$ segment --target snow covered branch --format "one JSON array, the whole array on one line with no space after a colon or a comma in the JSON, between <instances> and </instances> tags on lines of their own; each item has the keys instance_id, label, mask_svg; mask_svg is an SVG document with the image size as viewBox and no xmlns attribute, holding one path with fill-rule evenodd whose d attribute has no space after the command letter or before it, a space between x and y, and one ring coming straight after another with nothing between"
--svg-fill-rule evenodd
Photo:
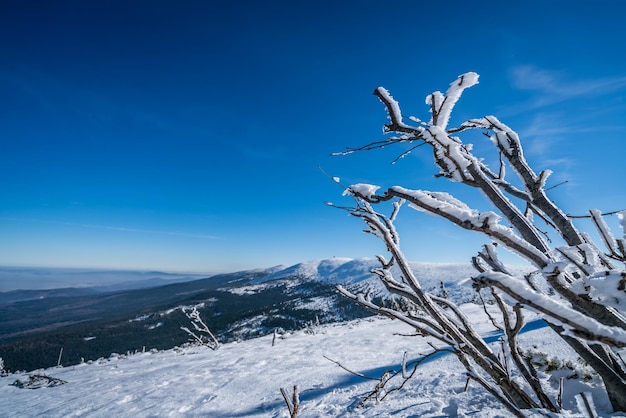
<instances>
[{"instance_id":1,"label":"snow covered branch","mask_svg":"<svg viewBox=\"0 0 626 418\"><path fill-rule=\"evenodd\" d=\"M477 84L479 76L476 72L468 72L458 77L455 81L450 84L445 96L439 92L435 92L428 96L425 103L431 105L431 111L432 115L431 124L446 130L453 108L461 96L464 90Z\"/></svg>"},{"instance_id":2,"label":"snow covered branch","mask_svg":"<svg viewBox=\"0 0 626 418\"><path fill-rule=\"evenodd\" d=\"M626 346L626 330L615 327L608 327L596 320L577 311L553 298L538 293L529 287L519 279L504 273L490 272L481 274L474 279L476 284L480 286L495 286L520 303L542 313L549 322L562 326L577 337L593 341L600 341L604 343L620 347Z\"/></svg>"},{"instance_id":3,"label":"snow covered branch","mask_svg":"<svg viewBox=\"0 0 626 418\"><path fill-rule=\"evenodd\" d=\"M448 300L431 295L423 290L418 278L414 275L399 245L399 237L390 218L374 211L372 206L367 200L363 199L352 214L364 219L369 228L369 232L380 238L385 244L392 257L389 262L380 256L381 268L372 271L379 276L389 291L408 300L424 311L424 315L417 315L397 309L382 307L371 301L366 294L354 294L340 285L337 289L345 296L356 301L360 305L378 314L402 321L413 328L420 335L434 338L449 346L468 370L468 375L488 387L489 391L506 400L506 404L516 416L521 416L520 409L533 408L539 405L523 388L510 378L507 368L479 334L458 306ZM391 272L391 266L397 266L402 279L397 280ZM370 195L373 189L363 187L357 188L361 193ZM392 218L398 215L396 206Z\"/></svg>"},{"instance_id":4,"label":"snow covered branch","mask_svg":"<svg viewBox=\"0 0 626 418\"><path fill-rule=\"evenodd\" d=\"M397 132L414 133L418 129L405 124L398 103L384 87L379 87L374 90L374 94L380 99L382 103L386 106L391 123L385 126L389 132Z\"/></svg>"},{"instance_id":5,"label":"snow covered branch","mask_svg":"<svg viewBox=\"0 0 626 418\"><path fill-rule=\"evenodd\" d=\"M589 217L596 228L605 251L595 244L589 234L581 231L574 224L574 218L567 215L547 194L546 182L551 174L550 170L534 171L527 162L519 135L493 115L466 120L457 127L449 128L452 112L464 91L478 83L478 75L470 72L458 77L449 87L445 94L437 91L426 97L431 117L428 123L414 117L407 118L416 124L406 123L399 104L386 89L379 87L373 92L385 106L390 120L383 130L392 137L348 151L371 150L398 143L425 145L432 148L435 166L440 170L435 175L480 191L494 210L479 212L446 192L433 192L399 186L382 187L363 183L347 187L344 193L354 198L356 205L350 213L366 222L368 232L381 240L390 254L389 262L380 256L381 268L374 270L388 291L409 301L425 313L421 316L376 305L363 294L357 295L341 288L343 294L374 312L403 321L423 335L433 337L451 346L468 371L468 377L478 382L517 414L523 409L539 407L555 412L560 408L545 393L534 369L520 353L517 337L523 323L523 308L538 312L575 352L592 366L602 379L613 408L617 411L626 411L626 365L618 360L617 349L626 345L626 237L616 239L600 211L592 210ZM426 293L413 273L400 245L400 234L395 225L399 210L406 202L412 208L444 219L461 228L482 234L490 240L472 261L479 274L474 280L476 288L489 290L501 313L508 352L519 374L531 390L518 386L511 377L507 364L502 363L454 303ZM498 154L497 169L491 170L483 156L475 155L472 144L465 144L460 136L479 129L490 140ZM534 274L517 277L499 260L495 250L496 244L519 255L534 267ZM390 217L373 207L393 204ZM622 229L626 227L626 212L619 212ZM536 221L544 222L550 229L546 233ZM518 176L512 183L507 177L508 171ZM553 234L557 234L560 246L553 245Z\"/></svg>"},{"instance_id":6,"label":"snow covered branch","mask_svg":"<svg viewBox=\"0 0 626 418\"><path fill-rule=\"evenodd\" d=\"M190 335L192 341L200 345L203 345L215 350L220 347L220 343L211 331L206 323L201 318L196 306L194 306L190 311L186 308L182 308L182 311L190 320L195 332L185 326L181 326L180 329Z\"/></svg>"}]
</instances>

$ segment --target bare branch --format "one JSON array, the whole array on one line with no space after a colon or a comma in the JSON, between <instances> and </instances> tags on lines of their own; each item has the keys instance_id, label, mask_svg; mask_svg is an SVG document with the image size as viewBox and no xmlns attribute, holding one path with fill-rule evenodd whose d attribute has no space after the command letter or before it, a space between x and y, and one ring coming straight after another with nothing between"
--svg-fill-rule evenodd
<instances>
[{"instance_id":1,"label":"bare branch","mask_svg":"<svg viewBox=\"0 0 626 418\"><path fill-rule=\"evenodd\" d=\"M604 213L601 213L600 216L606 216L615 215L620 213L626 211L626 209L622 209L620 210L612 211ZM577 219L590 218L593 216L589 215L568 215L570 214L566 215L568 218Z\"/></svg>"},{"instance_id":2,"label":"bare branch","mask_svg":"<svg viewBox=\"0 0 626 418\"><path fill-rule=\"evenodd\" d=\"M323 355L324 358L337 365L341 368L350 373L361 378L369 380L375 380L377 381L381 379L379 378L371 377L358 372L356 372L348 368L339 362L330 358L325 355Z\"/></svg>"},{"instance_id":3,"label":"bare branch","mask_svg":"<svg viewBox=\"0 0 626 418\"><path fill-rule=\"evenodd\" d=\"M294 385L293 390L292 398L290 399L285 389L280 387L280 391L286 404L291 418L297 418L299 412L299 408L300 404L299 402L298 387Z\"/></svg>"}]
</instances>

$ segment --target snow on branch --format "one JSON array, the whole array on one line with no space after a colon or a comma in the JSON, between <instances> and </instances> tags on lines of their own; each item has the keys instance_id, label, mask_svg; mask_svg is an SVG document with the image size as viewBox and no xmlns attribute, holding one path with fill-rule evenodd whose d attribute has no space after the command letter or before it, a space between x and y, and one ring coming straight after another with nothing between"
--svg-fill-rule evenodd
<instances>
[{"instance_id":1,"label":"snow on branch","mask_svg":"<svg viewBox=\"0 0 626 418\"><path fill-rule=\"evenodd\" d=\"M623 308L626 304L626 273L618 270L612 271L604 271L596 273L596 275L589 278L587 282L590 287L589 296L596 300L604 301L603 303L618 310Z\"/></svg>"},{"instance_id":2,"label":"snow on branch","mask_svg":"<svg viewBox=\"0 0 626 418\"><path fill-rule=\"evenodd\" d=\"M398 103L384 87L378 87L373 92L381 101L386 106L391 123L385 127L389 133L395 131L397 132L414 133L417 129L404 123L401 111Z\"/></svg>"},{"instance_id":3,"label":"snow on branch","mask_svg":"<svg viewBox=\"0 0 626 418\"><path fill-rule=\"evenodd\" d=\"M532 289L525 283L510 275L498 272L486 272L477 276L474 280L477 285L495 286L518 302L546 315L548 321L556 325L561 325L574 336L594 341L600 341L618 347L626 347L626 330L616 327L609 327L582 313L564 304L552 297L538 293Z\"/></svg>"},{"instance_id":4,"label":"snow on branch","mask_svg":"<svg viewBox=\"0 0 626 418\"><path fill-rule=\"evenodd\" d=\"M617 215L620 221L620 226L622 230L623 236L624 237L618 240L617 239L617 244L620 251L620 252L625 260L626 260L626 211L619 211Z\"/></svg>"},{"instance_id":5,"label":"snow on branch","mask_svg":"<svg viewBox=\"0 0 626 418\"><path fill-rule=\"evenodd\" d=\"M618 244L615 238L604 220L600 211L598 210L590 210L591 219L592 219L599 233L602 240L609 252L609 255L614 257L620 260L620 256L618 252Z\"/></svg>"},{"instance_id":6,"label":"snow on branch","mask_svg":"<svg viewBox=\"0 0 626 418\"><path fill-rule=\"evenodd\" d=\"M380 186L373 185L369 184L358 183L350 186L345 191L344 189L343 195L356 195L364 198L370 201L376 193L380 188Z\"/></svg>"},{"instance_id":7,"label":"snow on branch","mask_svg":"<svg viewBox=\"0 0 626 418\"><path fill-rule=\"evenodd\" d=\"M455 128L448 129L451 113L464 90L478 83L478 74L467 72L451 83L445 95L437 90L426 98L432 116L429 123L410 117L415 126L405 124L399 103L382 86L373 92L386 107L391 122L385 125L385 133L398 134L391 138L348 151L369 150L396 143L428 145L432 148L435 165L441 170L435 175L480 190L494 209L480 213L447 193L416 190L395 186L383 190L378 186L356 183L344 192L355 199L356 207L351 209L351 214L362 219L372 233L383 241L391 255L390 262L381 261L382 267L374 271L391 293L402 296L419 306L436 326L432 328L454 341L457 355L468 371L468 375L509 406L511 411L522 416L520 409L534 408L538 400L542 407L554 411L563 407L551 402L536 382L537 373L517 355L514 339L520 325L522 305L539 312L563 338L602 378L612 405L616 410L626 411L626 366L619 362L613 349L626 346L626 270L616 267L615 260L626 264L626 235L618 239L611 232L599 211L591 211L590 216L607 251L600 250L587 233L579 231L571 219L547 194L546 183L552 172L546 169L536 173L526 161L519 135L494 116L470 119ZM400 247L399 233L394 224L398 208L405 202L417 210L446 219L459 227L481 233L526 259L537 268L535 276L514 277L498 258L493 245L487 245L472 261L481 274L474 280L478 288L489 288L501 311L507 330L508 350L523 376L535 393L535 400L528 398L526 392L510 381L508 366L496 358L456 308L445 300L425 293ZM471 144L465 144L458 135L471 130L482 130L499 152L499 169L491 170L481 157L475 154ZM403 315L403 312L383 311L363 295L347 295L366 307L388 316ZM536 223L543 220L565 244L554 245L550 235ZM389 218L374 210L374 205L394 203L393 213ZM521 181L514 185L505 178L510 168ZM415 329L424 328L426 323L407 317ZM399 280L387 269L393 262L400 271ZM504 294L516 301L512 311L504 303ZM618 214L622 229L626 230L626 210ZM483 372L490 377L486 380L479 376Z\"/></svg>"},{"instance_id":8,"label":"snow on branch","mask_svg":"<svg viewBox=\"0 0 626 418\"><path fill-rule=\"evenodd\" d=\"M539 267L544 267L549 263L549 259L539 250L517 235L509 228L499 224L500 216L491 211L482 213L470 208L463 202L444 192L432 192L406 189L400 186L393 186L386 191L384 196L386 200L392 197L399 197L409 202L412 208L442 217L465 229L481 232L501 242L507 247L521 255Z\"/></svg>"},{"instance_id":9,"label":"snow on branch","mask_svg":"<svg viewBox=\"0 0 626 418\"><path fill-rule=\"evenodd\" d=\"M282 395L288 409L290 418L297 418L298 414L299 414L300 402L297 385L293 385L293 392L291 398L289 397L287 392L284 388L280 388L281 395Z\"/></svg>"},{"instance_id":10,"label":"snow on branch","mask_svg":"<svg viewBox=\"0 0 626 418\"><path fill-rule=\"evenodd\" d=\"M583 239L568 217L546 195L545 183L552 172L548 170L544 170L538 175L534 172L525 159L521 142L517 133L494 116L487 116L481 119L473 119L468 126L483 128L495 132L490 138L506 158L511 166L523 183L530 198L531 208L540 211L541 216L551 220L551 224L558 230L569 245L577 245L582 243Z\"/></svg>"},{"instance_id":11,"label":"snow on branch","mask_svg":"<svg viewBox=\"0 0 626 418\"><path fill-rule=\"evenodd\" d=\"M455 81L450 84L445 96L440 92L435 92L428 96L425 103L431 106L432 119L431 123L445 130L448 124L452 110L464 91L464 90L477 84L479 76L476 72L469 72L459 76Z\"/></svg>"},{"instance_id":12,"label":"snow on branch","mask_svg":"<svg viewBox=\"0 0 626 418\"><path fill-rule=\"evenodd\" d=\"M210 330L207 324L201 318L196 306L194 306L190 311L185 308L181 308L182 312L188 317L196 333L185 326L181 326L180 329L190 335L192 341L200 345L203 345L215 350L219 348L220 344L216 337ZM200 335L196 334L197 331Z\"/></svg>"},{"instance_id":13,"label":"snow on branch","mask_svg":"<svg viewBox=\"0 0 626 418\"><path fill-rule=\"evenodd\" d=\"M467 173L467 169L471 162L466 149L458 138L452 137L441 127L434 125L423 131L423 139L433 147L436 163L441 169L440 175L457 182L472 182L472 176Z\"/></svg>"}]
</instances>

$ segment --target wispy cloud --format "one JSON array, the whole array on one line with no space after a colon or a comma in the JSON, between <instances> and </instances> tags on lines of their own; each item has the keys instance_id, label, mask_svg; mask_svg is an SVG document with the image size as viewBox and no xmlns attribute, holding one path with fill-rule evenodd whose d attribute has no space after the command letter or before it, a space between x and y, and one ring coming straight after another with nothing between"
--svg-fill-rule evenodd
<instances>
[{"instance_id":1,"label":"wispy cloud","mask_svg":"<svg viewBox=\"0 0 626 418\"><path fill-rule=\"evenodd\" d=\"M513 87L519 90L534 92L538 94L529 102L523 104L524 109L529 110L551 105L576 98L590 97L609 94L618 92L626 88L626 76L620 76L589 79L575 79L563 71L552 71L543 69L530 65L522 65L510 69L510 80Z\"/></svg>"},{"instance_id":2,"label":"wispy cloud","mask_svg":"<svg viewBox=\"0 0 626 418\"><path fill-rule=\"evenodd\" d=\"M64 224L88 228L102 229L126 232L133 232L142 233L157 234L183 237L203 239L219 239L219 237L213 235L199 234L180 232L176 231L158 230L144 229L124 227L93 224L88 224L72 223L64 222Z\"/></svg>"},{"instance_id":3,"label":"wispy cloud","mask_svg":"<svg viewBox=\"0 0 626 418\"><path fill-rule=\"evenodd\" d=\"M537 149L526 149L539 153L546 152L545 146L549 144L553 146L573 136L578 137L593 134L603 134L622 131L625 127L621 125L605 125L597 126L587 119L579 118L573 120L565 114L558 112L541 112L534 115L528 124L518 131L519 135L526 141L536 142L541 141L543 145L537 144Z\"/></svg>"},{"instance_id":4,"label":"wispy cloud","mask_svg":"<svg viewBox=\"0 0 626 418\"><path fill-rule=\"evenodd\" d=\"M107 230L124 232L139 233L156 234L201 239L206 239L213 240L220 239L220 237L214 235L190 233L175 231L146 229L98 224L80 223L48 220L36 219L27 219L3 217L1 219L11 221L32 222L76 227L85 228Z\"/></svg>"}]
</instances>

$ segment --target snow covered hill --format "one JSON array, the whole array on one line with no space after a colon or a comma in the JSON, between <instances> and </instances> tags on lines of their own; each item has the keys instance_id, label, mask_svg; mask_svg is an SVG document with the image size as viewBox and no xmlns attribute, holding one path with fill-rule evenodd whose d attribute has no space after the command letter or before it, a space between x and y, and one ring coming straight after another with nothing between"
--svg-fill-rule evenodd
<instances>
[{"instance_id":1,"label":"snow covered hill","mask_svg":"<svg viewBox=\"0 0 626 418\"><path fill-rule=\"evenodd\" d=\"M421 365L416 376L400 391L391 393L383 402L370 401L359 407L359 403L378 383L347 372L328 359L336 361L354 372L373 378L380 378L386 370L398 370L405 351L409 359L416 359L431 350L424 338L405 336L411 331L400 322L379 318L371 318L316 327L315 332L296 331L276 340L273 346L271 336L226 344L216 351L201 347L178 348L164 351L140 353L128 356L115 355L88 364L34 371L30 374L46 375L67 382L62 385L31 390L11 385L17 380L25 382L30 378L25 374L15 374L0 378L0 417L22 417L289 417L280 393L281 387L289 391L297 384L300 394L300 417L509 417L509 413L479 386L473 382L466 388L465 374L454 356L445 354ZM572 412L568 416L582 416L574 396L582 390L593 390L594 379L586 385L566 377L580 371L562 368L539 376L549 381L552 396L557 396L559 377L565 377L564 405ZM559 354L559 362L570 361L580 367L568 349L543 328L530 329L521 336L523 345L540 353L547 343ZM479 305L467 304L464 310L495 345L499 335L492 330ZM599 398L598 411L607 411L609 401Z\"/></svg>"},{"instance_id":2,"label":"snow covered hill","mask_svg":"<svg viewBox=\"0 0 626 418\"><path fill-rule=\"evenodd\" d=\"M332 290L337 283L356 288L373 287L380 295L385 293L369 270L376 265L374 260L329 259L310 261L296 265L220 276L210 292L199 282L158 290L170 294L176 288L192 303L204 302L204 314L213 324L226 315L223 307L240 308L244 301L259 307L249 311L234 311L239 319L229 325L232 331L245 338L223 344L217 351L190 345L162 350L141 350L132 354L112 354L80 364L18 373L0 377L0 417L288 417L287 409L280 393L280 387L290 391L297 384L300 394L300 417L507 417L511 414L474 382L466 386L465 372L453 355L443 353L424 362L401 391L392 391L385 400L361 403L387 371L400 369L404 352L409 360L418 359L433 349L425 338L410 336L411 330L405 324L377 317L316 325L310 322L306 329L293 328L281 334L251 338L254 332L273 329L267 325L278 319L292 321L296 312L334 312L338 307L331 299L340 297ZM594 393L597 410L608 417L610 408L606 395L597 394L598 380L558 337L551 333L539 319L531 320L519 338L524 347L543 367L539 377L546 382L550 396L556 398L560 380L564 383L563 403L567 417L584 416L576 395L584 391ZM412 267L426 288L434 292L445 290L450 298L463 304L463 311L497 351L500 334L487 319L482 306L467 302L474 299L473 290L461 281L474 273L469 266L415 263ZM150 330L157 337L177 307L124 321ZM28 388L31 383L51 382L63 384L32 390ZM84 339L85 344L102 343L99 333ZM353 305L351 301L340 298L343 303ZM398 379L388 389L402 383ZM551 358L544 354L548 345Z\"/></svg>"},{"instance_id":3,"label":"snow covered hill","mask_svg":"<svg viewBox=\"0 0 626 418\"><path fill-rule=\"evenodd\" d=\"M143 347L165 349L185 343L188 336L180 330L180 326L189 323L180 307L197 306L221 341L239 341L272 333L276 329L292 330L303 329L313 322L327 323L363 317L370 314L336 292L335 285L341 284L355 291L369 289L374 296L387 297L387 293L378 279L369 271L378 264L372 259L333 258L314 260L287 267L283 266L220 275L205 279L156 287L104 293L96 292L84 293L84 289L74 295L66 289L61 293L51 290L45 291L35 300L0 303L0 314L5 332L0 333L0 355L12 370L28 370L57 364L59 353L63 348L62 362L65 366L117 352L135 351ZM444 292L456 302L470 302L477 296L471 286L459 284L474 273L469 264L449 264L413 263L413 269L422 282L424 288L436 294Z\"/></svg>"},{"instance_id":4,"label":"snow covered hill","mask_svg":"<svg viewBox=\"0 0 626 418\"><path fill-rule=\"evenodd\" d=\"M301 263L285 268L278 269L270 274L254 281L258 283L263 283L286 278L298 278L336 285L340 284L352 289L363 289L368 288L375 295L387 295L388 293L378 278L369 271L380 266L377 260L365 258L356 259L342 258L334 258L332 259L319 259ZM420 281L424 289L433 293L440 293L442 285L450 298L459 303L470 301L474 296L471 286L464 282L477 273L469 263L424 263L412 262L411 266L413 271ZM508 266L513 273L528 272L528 268L521 266Z\"/></svg>"}]
</instances>

